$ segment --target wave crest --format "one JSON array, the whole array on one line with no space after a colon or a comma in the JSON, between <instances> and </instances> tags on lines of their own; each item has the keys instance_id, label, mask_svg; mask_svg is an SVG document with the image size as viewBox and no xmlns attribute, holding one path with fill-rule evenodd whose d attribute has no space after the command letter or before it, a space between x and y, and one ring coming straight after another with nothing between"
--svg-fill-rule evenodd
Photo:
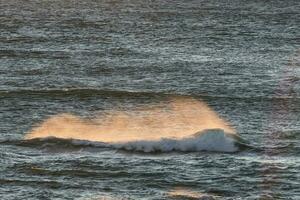
<instances>
[{"instance_id":1,"label":"wave crest","mask_svg":"<svg viewBox=\"0 0 300 200\"><path fill-rule=\"evenodd\" d=\"M18 145L36 147L38 148L41 147L51 151L51 149L61 149L62 151L76 149L81 149L87 147L116 149L121 150L136 152L152 153L167 152L199 152L203 151L214 152L222 152L231 153L239 151L240 147L244 146L240 138L237 136L230 134L228 134L221 129L210 129L198 132L191 136L179 139L177 138L162 138L159 140L141 140L126 142L101 142L84 140L72 139L67 139L52 137L30 139L28 140L24 140Z\"/></svg>"}]
</instances>

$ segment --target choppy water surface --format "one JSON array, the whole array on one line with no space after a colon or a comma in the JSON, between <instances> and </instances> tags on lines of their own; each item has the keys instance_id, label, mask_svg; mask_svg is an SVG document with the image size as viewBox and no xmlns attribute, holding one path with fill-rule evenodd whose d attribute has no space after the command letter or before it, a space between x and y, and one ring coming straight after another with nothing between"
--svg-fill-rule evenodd
<instances>
[{"instance_id":1,"label":"choppy water surface","mask_svg":"<svg viewBox=\"0 0 300 200\"><path fill-rule=\"evenodd\" d=\"M176 1L101 1L31 0L27 1L1 0L0 6L0 199L198 199L204 196L216 199L300 199L300 52L299 47L300 4L297 0L277 1ZM102 141L100 136L96 137L98 130L103 135L107 132L114 135L115 140ZM206 125L211 131L189 135L196 129L205 129ZM122 142L129 132L134 134L133 140ZM41 134L54 137L39 139L29 136ZM189 99L184 103L178 104L178 99ZM222 128L225 132L213 128Z\"/></svg>"}]
</instances>

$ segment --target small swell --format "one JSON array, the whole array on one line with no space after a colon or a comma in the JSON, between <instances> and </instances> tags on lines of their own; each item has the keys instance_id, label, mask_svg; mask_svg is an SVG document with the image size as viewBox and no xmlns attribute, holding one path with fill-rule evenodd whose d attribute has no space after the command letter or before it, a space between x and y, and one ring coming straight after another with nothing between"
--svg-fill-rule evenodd
<instances>
[{"instance_id":1,"label":"small swell","mask_svg":"<svg viewBox=\"0 0 300 200\"><path fill-rule=\"evenodd\" d=\"M159 91L136 91L120 90L116 90L108 88L107 89L89 88L61 88L51 89L50 88L41 90L35 89L0 90L0 97L16 97L23 96L48 97L55 97L78 96L83 97L98 96L102 96L127 97L127 96L140 97L146 96L161 97L171 96L184 97L191 96L197 98L205 98L222 99L237 100L266 101L270 101L291 100L296 101L300 100L300 97L293 95L294 96L288 95L260 96L243 96L221 95L198 94L182 92L173 93L175 92ZM27 71L23 73L28 73Z\"/></svg>"},{"instance_id":2,"label":"small swell","mask_svg":"<svg viewBox=\"0 0 300 200\"><path fill-rule=\"evenodd\" d=\"M57 89L33 90L28 89L28 90L25 89L21 90L0 90L0 96L8 97L15 96L34 96L51 97L56 96L54 97L60 96L64 97L69 96L81 96L79 97L86 96L100 96L104 95L109 96L115 96L119 97L126 96L137 96L135 97L144 96L163 96L167 94L156 92L146 92L130 91L114 90L106 89L84 88L59 88Z\"/></svg>"}]
</instances>

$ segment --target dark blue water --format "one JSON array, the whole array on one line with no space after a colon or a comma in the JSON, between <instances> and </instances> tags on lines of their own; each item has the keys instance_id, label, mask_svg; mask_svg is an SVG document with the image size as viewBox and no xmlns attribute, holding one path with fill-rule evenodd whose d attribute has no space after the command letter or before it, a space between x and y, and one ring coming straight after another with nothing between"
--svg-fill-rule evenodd
<instances>
[{"instance_id":1,"label":"dark blue water","mask_svg":"<svg viewBox=\"0 0 300 200\"><path fill-rule=\"evenodd\" d=\"M0 0L0 199L177 199L198 198L202 194L218 199L300 199L300 121L300 4L298 0L274 1L245 1L241 0L227 1L216 0L166 1L117 1L87 0L83 1L61 0L27 0ZM141 105L156 104L173 95L179 96L183 95L204 101L222 117L227 120L249 146L233 153L217 152L183 152L179 151L147 153L131 151L58 139L25 141L24 137L34 127L50 116L68 112L86 119L113 110L130 110Z\"/></svg>"}]
</instances>

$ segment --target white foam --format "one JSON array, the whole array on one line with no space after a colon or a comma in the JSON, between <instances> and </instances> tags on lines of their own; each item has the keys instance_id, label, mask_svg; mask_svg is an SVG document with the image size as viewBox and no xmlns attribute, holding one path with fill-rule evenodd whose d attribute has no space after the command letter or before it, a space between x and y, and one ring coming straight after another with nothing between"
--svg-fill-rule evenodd
<instances>
[{"instance_id":1,"label":"white foam","mask_svg":"<svg viewBox=\"0 0 300 200\"><path fill-rule=\"evenodd\" d=\"M76 146L80 145L87 146L101 147L110 148L121 149L130 151L149 152L169 152L173 151L182 152L198 152L202 151L219 152L235 152L239 150L238 146L235 144L238 143L234 134L224 132L224 130L220 129L209 129L197 133L192 135L192 136L179 139L175 138L163 138L159 140L139 140L127 142L112 143L92 141L85 140L71 139L73 138L63 140L71 141L72 144ZM44 138L38 138L42 141L47 141L56 139L61 140L60 138L50 137Z\"/></svg>"},{"instance_id":2,"label":"white foam","mask_svg":"<svg viewBox=\"0 0 300 200\"><path fill-rule=\"evenodd\" d=\"M120 149L130 150L134 151L151 152L158 152L156 151L165 152L175 151L188 152L206 151L223 152L234 152L239 149L235 146L235 141L233 137L229 136L232 134L226 134L223 130L219 129L210 129L212 130L207 130L194 134L193 136L181 139L164 138L160 140L156 141L148 141L146 140L112 144L113 147Z\"/></svg>"}]
</instances>

